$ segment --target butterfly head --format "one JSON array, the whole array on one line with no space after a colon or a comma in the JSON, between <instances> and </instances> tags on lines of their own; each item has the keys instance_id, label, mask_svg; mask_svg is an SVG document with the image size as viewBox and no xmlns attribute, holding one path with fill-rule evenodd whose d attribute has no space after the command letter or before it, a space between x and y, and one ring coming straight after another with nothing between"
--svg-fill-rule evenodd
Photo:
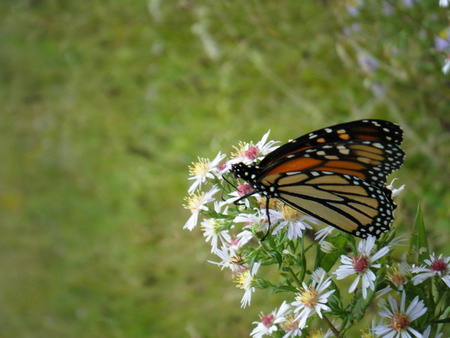
<instances>
[{"instance_id":1,"label":"butterfly head","mask_svg":"<svg viewBox=\"0 0 450 338\"><path fill-rule=\"evenodd\" d=\"M240 178L246 181L252 181L257 177L256 173L257 169L256 166L252 165L249 166L242 162L232 164L231 169L230 171L233 173L235 178Z\"/></svg>"}]
</instances>

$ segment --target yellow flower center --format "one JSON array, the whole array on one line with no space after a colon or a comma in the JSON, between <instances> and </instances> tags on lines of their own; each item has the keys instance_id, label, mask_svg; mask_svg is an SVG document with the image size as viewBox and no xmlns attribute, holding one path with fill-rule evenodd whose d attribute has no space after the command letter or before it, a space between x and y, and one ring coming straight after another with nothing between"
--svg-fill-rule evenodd
<instances>
[{"instance_id":1,"label":"yellow flower center","mask_svg":"<svg viewBox=\"0 0 450 338\"><path fill-rule=\"evenodd\" d=\"M307 307L312 307L317 304L319 296L319 295L315 288L314 287L310 287L312 288L306 289L300 294L300 301Z\"/></svg>"},{"instance_id":2,"label":"yellow flower center","mask_svg":"<svg viewBox=\"0 0 450 338\"><path fill-rule=\"evenodd\" d=\"M192 166L189 167L190 173L191 176L200 177L205 177L208 172L210 168L210 163L208 159L203 158L199 158L199 162L193 163L192 162Z\"/></svg>"},{"instance_id":3,"label":"yellow flower center","mask_svg":"<svg viewBox=\"0 0 450 338\"><path fill-rule=\"evenodd\" d=\"M299 321L298 320L294 320L294 316L290 315L286 315L286 320L281 324L282 328L286 331L290 331L295 329L298 328Z\"/></svg>"},{"instance_id":4,"label":"yellow flower center","mask_svg":"<svg viewBox=\"0 0 450 338\"><path fill-rule=\"evenodd\" d=\"M189 196L185 198L185 200L187 204L183 205L185 209L187 209L191 211L192 212L199 209L199 208L202 204L204 196L204 193L200 193L198 194L194 194Z\"/></svg>"},{"instance_id":5,"label":"yellow flower center","mask_svg":"<svg viewBox=\"0 0 450 338\"><path fill-rule=\"evenodd\" d=\"M397 331L398 332L402 331L409 326L409 321L408 317L404 314L399 312L395 312L393 317L391 319L391 328Z\"/></svg>"},{"instance_id":6,"label":"yellow flower center","mask_svg":"<svg viewBox=\"0 0 450 338\"><path fill-rule=\"evenodd\" d=\"M250 272L251 271L247 270L243 272L238 274L236 277L234 282L236 283L238 288L243 289L245 290L249 280L250 276Z\"/></svg>"},{"instance_id":7,"label":"yellow flower center","mask_svg":"<svg viewBox=\"0 0 450 338\"><path fill-rule=\"evenodd\" d=\"M291 221L298 220L302 215L302 213L287 205L283 205L281 208L281 212L283 219L287 221Z\"/></svg>"}]
</instances>

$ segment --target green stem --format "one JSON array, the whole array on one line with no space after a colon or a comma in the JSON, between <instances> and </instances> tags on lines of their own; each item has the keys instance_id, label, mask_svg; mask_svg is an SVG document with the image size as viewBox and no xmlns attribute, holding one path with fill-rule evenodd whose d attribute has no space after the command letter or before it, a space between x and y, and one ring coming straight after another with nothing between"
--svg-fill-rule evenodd
<instances>
[{"instance_id":1,"label":"green stem","mask_svg":"<svg viewBox=\"0 0 450 338\"><path fill-rule=\"evenodd\" d=\"M302 286L301 282L297 277L296 275L290 267L289 266L289 270L288 270L291 276L295 282L297 284L298 288L302 288Z\"/></svg>"},{"instance_id":2,"label":"green stem","mask_svg":"<svg viewBox=\"0 0 450 338\"><path fill-rule=\"evenodd\" d=\"M327 325L333 333L337 338L341 338L341 336L339 332L334 326L328 319L324 314L322 314L323 318L323 319Z\"/></svg>"}]
</instances>

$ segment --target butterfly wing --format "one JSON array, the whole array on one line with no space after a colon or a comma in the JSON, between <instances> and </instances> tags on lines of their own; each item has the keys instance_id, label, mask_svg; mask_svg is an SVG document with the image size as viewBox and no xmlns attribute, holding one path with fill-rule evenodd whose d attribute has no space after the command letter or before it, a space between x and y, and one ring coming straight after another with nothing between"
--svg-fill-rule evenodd
<instances>
[{"instance_id":1,"label":"butterfly wing","mask_svg":"<svg viewBox=\"0 0 450 338\"><path fill-rule=\"evenodd\" d=\"M330 144L318 145L301 150L284 157L268 166L263 169L260 176L261 180L265 182L265 177L276 174L310 170L325 171L347 174L358 177L376 186L384 187L388 175L401 167L404 157L404 153L398 145L386 142L376 141L357 141L338 142Z\"/></svg>"},{"instance_id":2,"label":"butterfly wing","mask_svg":"<svg viewBox=\"0 0 450 338\"><path fill-rule=\"evenodd\" d=\"M325 223L358 237L366 238L368 234L378 237L384 232L388 230L393 220L393 211L395 207L388 189L374 186L358 177L345 174L323 171L316 171L304 172L300 171L267 176L265 179L276 192L274 196L292 207Z\"/></svg>"},{"instance_id":3,"label":"butterfly wing","mask_svg":"<svg viewBox=\"0 0 450 338\"><path fill-rule=\"evenodd\" d=\"M404 153L400 147L403 137L401 128L391 122L380 120L360 120L328 127L315 131L291 141L270 153L257 165L247 166L241 163L233 168L234 173L245 180L258 192L269 198L277 198L300 211L344 231L363 238L370 234L378 237L389 228L393 220L393 211L395 207L391 197L391 193L385 186L387 176L403 164Z\"/></svg>"},{"instance_id":4,"label":"butterfly wing","mask_svg":"<svg viewBox=\"0 0 450 338\"><path fill-rule=\"evenodd\" d=\"M372 144L382 143L383 144L400 145L403 139L403 133L400 127L395 124L388 121L380 120L371 120L365 119L336 125L321 129L307 134L296 139L292 140L270 153L259 163L259 167L266 168L290 156L313 147L334 144L338 145L347 142L357 141L361 142L366 141Z\"/></svg>"}]
</instances>

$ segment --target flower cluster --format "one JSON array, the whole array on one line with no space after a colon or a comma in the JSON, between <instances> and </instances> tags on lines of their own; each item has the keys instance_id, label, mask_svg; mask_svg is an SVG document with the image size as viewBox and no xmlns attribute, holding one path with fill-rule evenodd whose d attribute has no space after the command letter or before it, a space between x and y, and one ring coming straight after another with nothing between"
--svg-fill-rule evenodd
<instances>
[{"instance_id":1,"label":"flower cluster","mask_svg":"<svg viewBox=\"0 0 450 338\"><path fill-rule=\"evenodd\" d=\"M238 162L255 163L276 148L276 142L267 140L270 133L266 133L258 143L240 143L230 158L220 152L212 161L201 159L190 167L190 178L193 182L188 191L185 207L192 213L184 228L191 231L200 225L205 241L211 245L211 252L218 258L208 261L230 271L236 285L243 293L240 307L250 306L253 294L259 289L286 293L285 301L276 309L268 314L261 314L260 319L251 333L252 337L275 336L280 337L323 336L345 336L354 324L366 319L369 306L379 306L379 314L374 318L369 318L365 323L371 323L361 335L365 337L424 337L439 336L442 325L433 324L444 318L450 297L450 257L432 254L425 255L424 249L413 261L414 245L419 235L411 236L410 245L405 245L405 238L395 236L393 232L386 233L377 240L373 237L358 239L329 227L324 227L321 222L273 199L267 204L265 197L255 194L243 199L253 191L247 184L237 181L229 172L231 165ZM265 267L275 265L280 272L279 280L273 281L264 278ZM409 260L395 261L394 249L411 247L405 255ZM394 196L399 194L405 187L393 188L393 181L388 187ZM317 328L314 323L317 317L323 323Z\"/></svg>"}]
</instances>

